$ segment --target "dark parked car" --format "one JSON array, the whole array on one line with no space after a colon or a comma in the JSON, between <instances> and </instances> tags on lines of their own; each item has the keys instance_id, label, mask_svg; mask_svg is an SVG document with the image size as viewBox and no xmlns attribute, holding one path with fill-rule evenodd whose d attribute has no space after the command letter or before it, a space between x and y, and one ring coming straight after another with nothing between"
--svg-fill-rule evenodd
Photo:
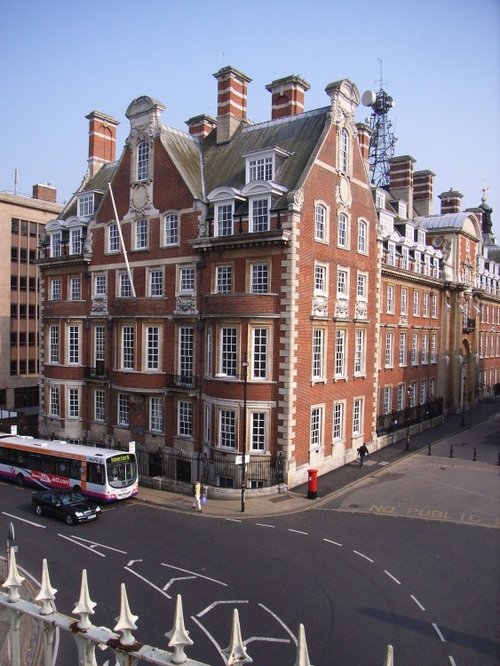
<instances>
[{"instance_id":1,"label":"dark parked car","mask_svg":"<svg viewBox=\"0 0 500 666\"><path fill-rule=\"evenodd\" d=\"M40 516L43 514L50 515L64 520L68 525L72 525L76 523L92 521L99 517L101 513L100 507L95 505L87 500L79 491L73 490L43 490L32 495L32 503L35 513Z\"/></svg>"}]
</instances>

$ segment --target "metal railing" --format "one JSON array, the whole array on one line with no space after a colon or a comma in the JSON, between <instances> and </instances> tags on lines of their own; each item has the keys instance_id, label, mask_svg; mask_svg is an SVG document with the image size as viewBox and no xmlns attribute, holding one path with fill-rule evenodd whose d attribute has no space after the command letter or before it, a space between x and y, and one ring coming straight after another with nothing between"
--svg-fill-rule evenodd
<instances>
[{"instance_id":1,"label":"metal railing","mask_svg":"<svg viewBox=\"0 0 500 666\"><path fill-rule=\"evenodd\" d=\"M377 433L378 435L406 428L410 425L430 419L443 414L443 398L439 398L419 405L401 410L394 411L388 414L382 414L377 417Z\"/></svg>"}]
</instances>

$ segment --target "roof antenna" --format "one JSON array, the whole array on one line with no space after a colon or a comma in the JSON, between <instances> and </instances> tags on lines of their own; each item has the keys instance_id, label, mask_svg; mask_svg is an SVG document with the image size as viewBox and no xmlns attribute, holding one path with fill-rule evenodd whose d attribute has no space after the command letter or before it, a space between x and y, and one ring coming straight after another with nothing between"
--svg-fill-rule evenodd
<instances>
[{"instance_id":1,"label":"roof antenna","mask_svg":"<svg viewBox=\"0 0 500 666\"><path fill-rule=\"evenodd\" d=\"M16 166L15 170L14 179L14 194L17 195L17 190L19 182L18 170Z\"/></svg>"},{"instance_id":2,"label":"roof antenna","mask_svg":"<svg viewBox=\"0 0 500 666\"><path fill-rule=\"evenodd\" d=\"M370 166L370 179L373 185L383 187L389 185L389 161L394 155L394 149L397 138L393 131L391 122L388 118L388 112L394 105L394 99L384 91L382 61L379 57L380 67L380 81L376 82L380 85L379 91L376 93L370 90L365 91L362 96L362 103L372 109L369 123L372 131L369 148Z\"/></svg>"}]
</instances>

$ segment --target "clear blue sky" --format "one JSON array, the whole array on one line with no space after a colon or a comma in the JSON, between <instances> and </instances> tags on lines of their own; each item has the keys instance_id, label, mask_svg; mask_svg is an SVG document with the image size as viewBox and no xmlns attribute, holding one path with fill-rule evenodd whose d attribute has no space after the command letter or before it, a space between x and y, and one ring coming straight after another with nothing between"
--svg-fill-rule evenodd
<instances>
[{"instance_id":1,"label":"clear blue sky","mask_svg":"<svg viewBox=\"0 0 500 666\"><path fill-rule=\"evenodd\" d=\"M157 98L166 106L162 122L186 131L185 120L202 112L216 116L216 80L211 75L225 65L233 65L253 79L249 87L248 116L254 123L270 119L271 97L265 86L273 80L293 73L301 76L312 85L306 96L306 111L329 103L325 90L328 83L345 77L353 81L361 92L378 87L381 59L385 86L396 102L391 117L397 136L396 155L408 154L416 159L415 169L430 169L436 174L434 195L454 187L463 194L463 208L479 205L482 186L488 186L487 200L493 208L494 230L500 243L500 0L356 0L351 3L337 0L210 0L0 0L1 151L0 162L0 190L13 191L15 168L19 173L18 193L30 194L34 183L49 182L58 189L58 200L65 201L78 187L87 167L88 123L84 116L96 109L120 119L118 155L129 128L124 113L131 100L143 94ZM365 120L370 109L359 107L356 119ZM437 197L433 212L439 212Z\"/></svg>"}]
</instances>

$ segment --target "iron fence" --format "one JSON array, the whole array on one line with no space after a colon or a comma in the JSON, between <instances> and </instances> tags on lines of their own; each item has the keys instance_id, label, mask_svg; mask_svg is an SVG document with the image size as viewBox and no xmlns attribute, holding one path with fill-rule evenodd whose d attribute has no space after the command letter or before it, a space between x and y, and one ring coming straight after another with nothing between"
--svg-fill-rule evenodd
<instances>
[{"instance_id":1,"label":"iron fence","mask_svg":"<svg viewBox=\"0 0 500 666\"><path fill-rule=\"evenodd\" d=\"M401 410L394 411L388 414L379 415L377 418L377 433L378 435L402 429L407 428L413 424L428 420L443 414L443 398L438 398L416 406Z\"/></svg>"},{"instance_id":2,"label":"iron fence","mask_svg":"<svg viewBox=\"0 0 500 666\"><path fill-rule=\"evenodd\" d=\"M158 447L157 451L149 451L142 448L137 449L139 472L142 476L153 477L163 477L171 480L191 483L198 478L203 485L230 488L241 488L242 465L240 455L231 453L211 452L210 456L206 453L187 453L183 451ZM285 476L286 460L280 452L276 457L250 456L245 466L246 481L249 488L262 488L282 484Z\"/></svg>"}]
</instances>

